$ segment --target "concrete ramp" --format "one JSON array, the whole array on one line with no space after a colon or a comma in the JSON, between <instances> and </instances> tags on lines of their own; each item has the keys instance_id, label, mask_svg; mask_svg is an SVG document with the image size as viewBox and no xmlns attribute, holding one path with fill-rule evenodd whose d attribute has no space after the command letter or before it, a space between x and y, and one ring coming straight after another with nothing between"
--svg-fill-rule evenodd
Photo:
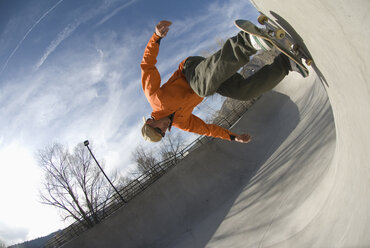
<instances>
[{"instance_id":1,"label":"concrete ramp","mask_svg":"<svg viewBox=\"0 0 370 248\"><path fill-rule=\"evenodd\" d=\"M220 140L214 140L188 155L182 162L127 205L105 221L62 247L65 247L210 247L370 247L370 171L369 167L370 153L370 124L369 41L369 1L321 1L317 0L305 1L266 1L259 0L253 2L260 11L276 20L304 43L315 60L315 65L311 70L311 77L304 79L292 72L275 90L265 94L241 119L234 127L234 132L249 132L253 137L253 142L246 144L232 143Z\"/></svg>"}]
</instances>

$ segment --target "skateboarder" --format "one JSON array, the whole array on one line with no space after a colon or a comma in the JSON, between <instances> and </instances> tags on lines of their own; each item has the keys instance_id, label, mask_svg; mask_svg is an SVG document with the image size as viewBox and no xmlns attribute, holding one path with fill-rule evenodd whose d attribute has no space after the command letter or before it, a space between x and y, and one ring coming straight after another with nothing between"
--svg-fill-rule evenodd
<instances>
[{"instance_id":1,"label":"skateboarder","mask_svg":"<svg viewBox=\"0 0 370 248\"><path fill-rule=\"evenodd\" d=\"M141 64L142 74L142 85L145 95L153 110L150 118L145 120L142 130L142 134L145 140L153 142L158 142L164 137L167 130L174 126L185 131L243 143L251 142L251 136L247 134L235 134L229 130L213 124L206 124L203 120L192 114L193 109L206 97L215 93L238 100L246 100L256 97L273 88L291 71L299 71L296 64L283 54L278 55L272 64L263 67L253 75L245 79L236 71L249 62L249 58L259 50L270 50L273 46L260 39L252 44L248 34L240 32L235 36L228 39L219 51L207 58L196 56L188 57L180 63L178 68L167 82L161 86L160 74L155 66L161 39L166 36L172 23L168 21L161 21L156 25L154 33L146 46Z\"/></svg>"}]
</instances>

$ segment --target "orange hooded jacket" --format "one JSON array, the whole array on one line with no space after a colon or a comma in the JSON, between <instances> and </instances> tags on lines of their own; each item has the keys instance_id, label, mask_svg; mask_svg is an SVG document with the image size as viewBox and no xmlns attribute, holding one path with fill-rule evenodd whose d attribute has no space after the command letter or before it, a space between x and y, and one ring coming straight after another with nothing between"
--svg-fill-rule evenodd
<instances>
[{"instance_id":1,"label":"orange hooded jacket","mask_svg":"<svg viewBox=\"0 0 370 248\"><path fill-rule=\"evenodd\" d=\"M202 102L203 98L199 96L193 91L182 72L183 67L186 59L180 63L179 67L167 82L161 86L161 78L156 66L159 49L159 43L160 37L154 33L147 45L145 49L143 59L141 63L142 77L142 85L145 95L153 110L152 117L157 120L170 115L174 113L174 116L172 125L182 130L208 136L220 138L227 140L231 140L230 135L237 136L231 132L219 126L212 124L206 124L203 120L192 114L193 110L198 104Z\"/></svg>"}]
</instances>

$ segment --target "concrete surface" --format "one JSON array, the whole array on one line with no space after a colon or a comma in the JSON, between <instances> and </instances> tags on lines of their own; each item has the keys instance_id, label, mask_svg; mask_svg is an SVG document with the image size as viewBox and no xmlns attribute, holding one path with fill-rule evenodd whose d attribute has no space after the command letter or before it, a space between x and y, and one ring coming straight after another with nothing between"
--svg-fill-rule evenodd
<instances>
[{"instance_id":1,"label":"concrete surface","mask_svg":"<svg viewBox=\"0 0 370 248\"><path fill-rule=\"evenodd\" d=\"M257 9L274 18L294 35L302 40L315 60L315 65L311 70L311 77L304 79L292 72L275 90L264 95L233 128L235 132L250 132L254 141L247 145L215 140L186 157L183 162L110 218L63 247L267 247L370 247L370 139L370 114L369 51L370 1L314 0L307 1L285 0L254 0Z\"/></svg>"}]
</instances>

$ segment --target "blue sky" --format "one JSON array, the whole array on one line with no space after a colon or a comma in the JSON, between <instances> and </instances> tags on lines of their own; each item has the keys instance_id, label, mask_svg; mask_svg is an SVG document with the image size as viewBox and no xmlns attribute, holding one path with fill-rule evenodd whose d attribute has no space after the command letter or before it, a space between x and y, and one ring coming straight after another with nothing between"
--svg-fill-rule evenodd
<instances>
[{"instance_id":1,"label":"blue sky","mask_svg":"<svg viewBox=\"0 0 370 248\"><path fill-rule=\"evenodd\" d=\"M38 201L38 193L42 174L35 161L35 153L53 142L59 142L71 148L87 139L94 144L97 157L105 162L107 170L117 170L123 174L133 167L130 157L132 149L137 145L143 143L140 133L143 115L149 117L151 110L142 92L140 78L140 63L143 52L157 22L164 19L171 20L173 24L168 35L162 42L157 65L164 83L177 68L179 63L188 56L196 55L217 50L216 40L235 35L238 31L233 25L234 19L245 19L256 20L258 14L248 1L165 1L133 0L129 1L117 0L37 0L33 1L7 0L0 0L0 196L2 200L0 207L0 239L9 244L31 239L47 234L69 224L61 222L56 210L51 207L41 205ZM209 106L216 106L221 100L217 97L206 100L206 107L196 108L196 114L205 119Z\"/></svg>"}]
</instances>

